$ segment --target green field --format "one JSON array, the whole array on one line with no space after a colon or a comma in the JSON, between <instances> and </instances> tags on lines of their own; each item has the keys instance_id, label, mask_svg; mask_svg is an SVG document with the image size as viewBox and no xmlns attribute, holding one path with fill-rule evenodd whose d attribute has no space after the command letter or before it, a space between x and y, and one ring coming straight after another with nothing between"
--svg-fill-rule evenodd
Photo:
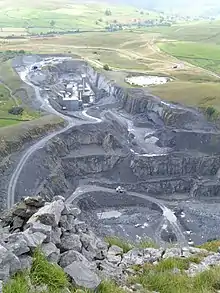
<instances>
[{"instance_id":1,"label":"green field","mask_svg":"<svg viewBox=\"0 0 220 293\"><path fill-rule=\"evenodd\" d=\"M123 86L130 86L125 83L125 77L133 72L138 73L169 76L174 80L164 85L150 87L149 91L163 99L193 106L206 107L212 105L220 111L220 80L218 76L220 69L220 21L195 21L175 24L170 26L139 27L112 32L100 32L109 22L130 22L134 19L146 19L157 18L158 14L146 11L141 12L137 8L126 6L118 6L97 1L90 3L86 0L80 3L75 1L47 0L42 3L30 3L26 0L19 0L15 5L4 0L0 2L0 21L5 26L0 32L0 47L2 51L13 50L22 50L35 53L61 53L78 55L103 72L111 79ZM51 31L63 31L78 28L85 30L94 30L89 32L65 35L34 37L30 38L26 36L20 39L1 39L7 32L16 35L28 33L39 33ZM0 76L3 80L14 92L23 85L10 67L8 60L0 65ZM105 63L110 66L111 71L107 72L102 70ZM105 15L106 8L111 10L111 15ZM176 64L182 64L181 68L174 69Z\"/></svg>"},{"instance_id":2,"label":"green field","mask_svg":"<svg viewBox=\"0 0 220 293\"><path fill-rule=\"evenodd\" d=\"M72 1L68 0L62 1L53 1L48 0L41 3L32 3L32 1L22 0L18 0L17 2L4 0L0 2L0 29L1 27L0 36L5 37L7 34L6 28L16 28L15 31L19 29L21 35L37 33L45 33L51 31L56 31L54 32L73 30L77 29L84 30L100 30L112 23L129 23L136 19L140 20L155 19L160 14L139 9L125 5L121 6L103 2L80 1ZM19 35L18 32L12 33L12 29L8 31L8 36L15 35ZM106 10L110 10L110 15L106 15Z\"/></svg>"},{"instance_id":3,"label":"green field","mask_svg":"<svg viewBox=\"0 0 220 293\"><path fill-rule=\"evenodd\" d=\"M160 49L169 54L179 59L184 60L193 64L194 65L205 68L205 69L218 73L220 73L220 45L216 45L211 43L204 44L206 43L185 42L173 41L174 42L169 42L159 43L158 45Z\"/></svg>"},{"instance_id":4,"label":"green field","mask_svg":"<svg viewBox=\"0 0 220 293\"><path fill-rule=\"evenodd\" d=\"M1 79L0 86L0 127L13 125L25 121L29 121L40 117L41 116L40 112L31 110L27 105L23 104L20 98L16 95L16 91L22 88L22 83L18 75L14 71L11 66L11 60L6 60L12 54L0 54L0 81ZM9 114L9 110L18 106L23 108L23 112L21 115L17 115Z\"/></svg>"}]
</instances>

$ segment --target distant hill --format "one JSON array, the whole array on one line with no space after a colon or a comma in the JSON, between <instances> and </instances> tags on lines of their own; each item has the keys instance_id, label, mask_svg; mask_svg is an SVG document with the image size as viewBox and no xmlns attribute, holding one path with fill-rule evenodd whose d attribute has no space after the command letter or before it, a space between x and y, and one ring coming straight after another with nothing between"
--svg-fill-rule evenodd
<instances>
[{"instance_id":1,"label":"distant hill","mask_svg":"<svg viewBox=\"0 0 220 293\"><path fill-rule=\"evenodd\" d=\"M193 1L189 0L98 0L102 2L107 2L117 4L130 5L135 6L139 8L143 8L151 10L155 10L160 11L186 14L203 15L215 15L220 14L220 1L218 0L197 0Z\"/></svg>"}]
</instances>

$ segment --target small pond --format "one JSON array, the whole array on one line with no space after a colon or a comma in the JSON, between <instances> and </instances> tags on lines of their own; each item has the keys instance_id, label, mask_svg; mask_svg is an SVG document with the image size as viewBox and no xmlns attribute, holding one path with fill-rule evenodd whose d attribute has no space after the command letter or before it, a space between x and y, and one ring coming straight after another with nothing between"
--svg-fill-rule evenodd
<instances>
[{"instance_id":1,"label":"small pond","mask_svg":"<svg viewBox=\"0 0 220 293\"><path fill-rule=\"evenodd\" d=\"M159 76L147 76L144 75L140 76L133 76L127 77L125 78L125 82L130 83L128 84L133 85L145 87L152 85L157 85L164 84L170 81L171 81L171 79L167 77Z\"/></svg>"}]
</instances>

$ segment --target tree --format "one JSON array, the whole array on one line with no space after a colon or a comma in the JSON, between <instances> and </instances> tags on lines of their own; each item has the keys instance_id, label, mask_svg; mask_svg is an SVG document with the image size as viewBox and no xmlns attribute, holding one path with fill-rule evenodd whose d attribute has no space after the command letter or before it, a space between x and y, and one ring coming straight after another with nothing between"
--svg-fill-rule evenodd
<instances>
[{"instance_id":1,"label":"tree","mask_svg":"<svg viewBox=\"0 0 220 293\"><path fill-rule=\"evenodd\" d=\"M52 20L50 21L50 25L53 29L56 23L54 20Z\"/></svg>"},{"instance_id":2,"label":"tree","mask_svg":"<svg viewBox=\"0 0 220 293\"><path fill-rule=\"evenodd\" d=\"M103 67L104 70L109 71L110 69L109 65L107 64L106 63Z\"/></svg>"},{"instance_id":3,"label":"tree","mask_svg":"<svg viewBox=\"0 0 220 293\"><path fill-rule=\"evenodd\" d=\"M106 9L105 14L107 16L111 16L112 14L111 10L110 9Z\"/></svg>"}]
</instances>

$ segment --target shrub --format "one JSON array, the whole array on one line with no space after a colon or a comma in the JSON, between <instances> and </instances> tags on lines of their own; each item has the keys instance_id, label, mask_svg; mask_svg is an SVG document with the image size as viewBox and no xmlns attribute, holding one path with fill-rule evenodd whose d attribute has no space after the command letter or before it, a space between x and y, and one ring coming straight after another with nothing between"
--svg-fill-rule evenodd
<instances>
[{"instance_id":1,"label":"shrub","mask_svg":"<svg viewBox=\"0 0 220 293\"><path fill-rule=\"evenodd\" d=\"M214 117L212 116L216 113L216 109L212 106L208 106L205 111L208 117L211 117L209 118Z\"/></svg>"},{"instance_id":2,"label":"shrub","mask_svg":"<svg viewBox=\"0 0 220 293\"><path fill-rule=\"evenodd\" d=\"M22 107L14 107L8 110L9 115L10 114L17 115L22 115L22 114L24 110Z\"/></svg>"},{"instance_id":3,"label":"shrub","mask_svg":"<svg viewBox=\"0 0 220 293\"><path fill-rule=\"evenodd\" d=\"M109 65L107 64L106 63L103 67L104 70L109 71L110 69Z\"/></svg>"}]
</instances>

